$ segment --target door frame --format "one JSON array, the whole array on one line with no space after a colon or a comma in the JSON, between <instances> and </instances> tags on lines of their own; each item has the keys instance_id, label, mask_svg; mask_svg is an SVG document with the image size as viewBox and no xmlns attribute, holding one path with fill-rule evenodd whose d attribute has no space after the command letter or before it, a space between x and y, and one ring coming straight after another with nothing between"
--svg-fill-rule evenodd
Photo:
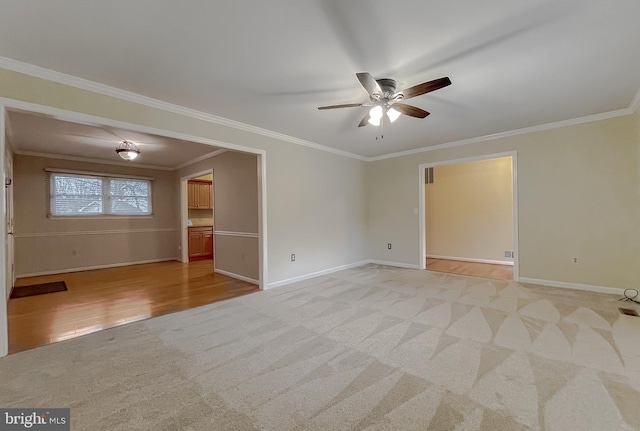
<instances>
[{"instance_id":1,"label":"door frame","mask_svg":"<svg viewBox=\"0 0 640 431\"><path fill-rule=\"evenodd\" d=\"M2 294L2 299L0 302L0 357L8 355L8 320L7 316L8 294L10 288L7 284L7 265L6 246L0 247L0 272L4 287ZM6 134L6 112L4 106L0 105L0 176L4 182L5 168ZM5 203L6 201L6 188L2 186L2 195L0 199L2 207L2 214L6 213ZM6 220L2 220L0 224L0 236L5 240L7 235L6 228Z\"/></svg>"},{"instance_id":2,"label":"door frame","mask_svg":"<svg viewBox=\"0 0 640 431\"><path fill-rule=\"evenodd\" d=\"M3 210L5 230L5 236L6 286L6 298L9 298L16 280L14 266L14 241L13 232L14 228L13 187L13 164L12 151L8 142L5 136L4 151L4 158L3 163L4 169L5 191L4 198L5 206Z\"/></svg>"},{"instance_id":3,"label":"door frame","mask_svg":"<svg viewBox=\"0 0 640 431\"><path fill-rule=\"evenodd\" d=\"M207 169L180 178L180 236L181 258L182 263L189 263L188 240L188 226L187 222L188 218L188 181L203 175L214 174L214 169ZM215 237L215 205L214 201L215 193L215 176L212 185L211 195L212 203L212 214L214 230L214 239ZM215 240L214 243L214 256L216 255L215 250ZM215 258L213 264L215 271Z\"/></svg>"},{"instance_id":4,"label":"door frame","mask_svg":"<svg viewBox=\"0 0 640 431\"><path fill-rule=\"evenodd\" d=\"M223 149L253 154L257 156L258 188L258 205L259 289L265 289L268 285L268 268L267 219L266 150L259 149L167 130L66 110L49 106L2 97L0 97L0 177L4 177L5 171L4 162L6 145L5 138L7 124L5 119L7 114L7 110L13 109L53 116L62 120L80 123L108 126L127 129L136 132L153 134L166 137L208 145ZM8 338L7 299L0 301L0 357L6 356L8 352ZM0 280L6 280L7 263L5 247L0 247ZM6 227L4 221L0 226L0 237L6 238ZM1 205L5 205L4 194L1 195Z\"/></svg>"},{"instance_id":5,"label":"door frame","mask_svg":"<svg viewBox=\"0 0 640 431\"><path fill-rule=\"evenodd\" d=\"M418 210L419 218L419 231L420 239L419 243L420 263L420 269L426 270L426 220L425 215L426 211L425 190L425 169L438 166L450 165L485 160L507 157L511 157L512 169L512 173L513 235L514 260L513 271L513 281L519 281L519 268L520 264L518 238L518 193L517 170L517 151L508 151L510 152L496 153L479 156L421 164L418 166L419 172L419 206Z\"/></svg>"}]
</instances>

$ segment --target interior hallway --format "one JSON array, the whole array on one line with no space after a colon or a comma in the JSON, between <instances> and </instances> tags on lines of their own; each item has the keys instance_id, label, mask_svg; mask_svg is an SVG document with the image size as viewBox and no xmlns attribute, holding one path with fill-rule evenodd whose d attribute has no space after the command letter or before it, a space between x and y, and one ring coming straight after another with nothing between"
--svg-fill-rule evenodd
<instances>
[{"instance_id":1,"label":"interior hallway","mask_svg":"<svg viewBox=\"0 0 640 431\"><path fill-rule=\"evenodd\" d=\"M513 266L481 263L457 261L451 260L426 258L426 270L449 273L504 280L513 280Z\"/></svg>"},{"instance_id":2,"label":"interior hallway","mask_svg":"<svg viewBox=\"0 0 640 431\"><path fill-rule=\"evenodd\" d=\"M64 280L67 286L67 291L13 299L8 302L9 354L64 340L69 339L148 318L190 309L203 305L259 291L256 285L213 272L213 260L203 260L186 264L174 261L34 277L21 278L16 281L16 286L22 286Z\"/></svg>"}]
</instances>

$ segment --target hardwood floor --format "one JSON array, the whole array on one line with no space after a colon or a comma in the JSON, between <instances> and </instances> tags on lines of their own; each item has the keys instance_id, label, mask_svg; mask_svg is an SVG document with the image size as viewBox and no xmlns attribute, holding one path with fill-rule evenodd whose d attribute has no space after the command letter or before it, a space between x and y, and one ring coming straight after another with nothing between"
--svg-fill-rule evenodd
<instances>
[{"instance_id":1,"label":"hardwood floor","mask_svg":"<svg viewBox=\"0 0 640 431\"><path fill-rule=\"evenodd\" d=\"M51 343L81 336L105 329L153 317L180 311L259 291L258 286L213 272L212 259L185 264L178 262L166 262L44 276L21 278L16 281L16 286L20 286L64 280L67 286L67 291L14 299L10 299L8 305L9 353L14 353Z\"/></svg>"},{"instance_id":2,"label":"hardwood floor","mask_svg":"<svg viewBox=\"0 0 640 431\"><path fill-rule=\"evenodd\" d=\"M491 264L468 262L449 260L427 258L426 268L427 270L450 273L505 280L513 280L513 266Z\"/></svg>"}]
</instances>

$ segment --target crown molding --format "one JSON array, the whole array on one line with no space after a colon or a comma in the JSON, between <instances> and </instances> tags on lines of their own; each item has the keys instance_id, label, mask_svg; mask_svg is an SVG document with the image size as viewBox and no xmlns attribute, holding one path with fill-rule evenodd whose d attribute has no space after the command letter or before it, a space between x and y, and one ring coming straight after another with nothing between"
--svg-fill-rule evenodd
<instances>
[{"instance_id":1,"label":"crown molding","mask_svg":"<svg viewBox=\"0 0 640 431\"><path fill-rule=\"evenodd\" d=\"M626 108L618 110L555 122L503 132L472 138L440 144L414 149L367 158L367 161L371 162L417 154L432 151L456 147L503 138L544 131L575 125L593 122L608 119L624 116L632 114L634 110L630 108Z\"/></svg>"},{"instance_id":2,"label":"crown molding","mask_svg":"<svg viewBox=\"0 0 640 431\"><path fill-rule=\"evenodd\" d=\"M49 158L50 159L67 160L91 163L107 165L125 166L130 167L167 171L172 171L176 169L161 166L141 164L137 163L125 162L89 158L65 155L38 152L14 150L14 154L26 156Z\"/></svg>"},{"instance_id":3,"label":"crown molding","mask_svg":"<svg viewBox=\"0 0 640 431\"><path fill-rule=\"evenodd\" d=\"M367 162L372 162L426 152L472 144L487 141L581 124L623 116L632 114L640 110L640 89L636 94L628 108L565 120L519 129L471 138L372 157L363 156L254 126L145 96L63 73L0 56L0 67L5 69L89 91L200 120L221 125L322 151L339 155ZM151 167L151 169L168 169L159 167Z\"/></svg>"},{"instance_id":4,"label":"crown molding","mask_svg":"<svg viewBox=\"0 0 640 431\"><path fill-rule=\"evenodd\" d=\"M284 141L322 151L360 160L366 161L366 157L283 134L222 117L156 99L81 78L12 59L0 56L0 67L5 69L43 79L131 102L193 118Z\"/></svg>"},{"instance_id":5,"label":"crown molding","mask_svg":"<svg viewBox=\"0 0 640 431\"><path fill-rule=\"evenodd\" d=\"M204 155L203 155L183 163L179 165L172 169L173 170L177 170L182 168L193 164L216 156L226 152L229 150L225 149L220 149Z\"/></svg>"}]
</instances>

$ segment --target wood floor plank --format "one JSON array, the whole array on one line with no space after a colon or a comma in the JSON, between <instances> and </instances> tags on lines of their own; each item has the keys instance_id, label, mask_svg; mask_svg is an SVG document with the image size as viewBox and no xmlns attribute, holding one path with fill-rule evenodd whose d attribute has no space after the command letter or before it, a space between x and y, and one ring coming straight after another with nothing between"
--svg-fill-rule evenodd
<instances>
[{"instance_id":1,"label":"wood floor plank","mask_svg":"<svg viewBox=\"0 0 640 431\"><path fill-rule=\"evenodd\" d=\"M186 264L178 262L166 262L35 277L21 278L16 281L16 286L20 286L64 280L67 285L67 291L8 300L9 354L148 318L176 312L259 291L259 286L213 272L213 260L203 260Z\"/></svg>"},{"instance_id":2,"label":"wood floor plank","mask_svg":"<svg viewBox=\"0 0 640 431\"><path fill-rule=\"evenodd\" d=\"M504 280L513 280L513 266L481 263L457 261L442 259L427 258L426 268L427 270L465 275Z\"/></svg>"}]
</instances>

